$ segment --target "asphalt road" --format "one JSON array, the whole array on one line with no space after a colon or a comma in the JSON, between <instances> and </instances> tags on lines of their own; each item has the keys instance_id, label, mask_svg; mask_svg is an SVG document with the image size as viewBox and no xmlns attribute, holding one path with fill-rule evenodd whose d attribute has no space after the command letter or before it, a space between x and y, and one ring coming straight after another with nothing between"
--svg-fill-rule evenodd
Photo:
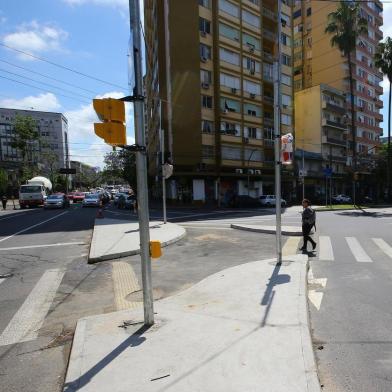
<instances>
[{"instance_id":1,"label":"asphalt road","mask_svg":"<svg viewBox=\"0 0 392 392\"><path fill-rule=\"evenodd\" d=\"M320 379L326 392L388 392L392 391L392 264L392 209L370 210L370 215L365 215L361 212L349 211L337 213L323 212L318 214L318 236L329 237L333 254L332 260L319 260L319 251L310 263L316 283L308 287L319 293L315 297L315 303L319 306L319 310L310 302L310 308L315 352L318 362Z\"/></svg>"}]
</instances>

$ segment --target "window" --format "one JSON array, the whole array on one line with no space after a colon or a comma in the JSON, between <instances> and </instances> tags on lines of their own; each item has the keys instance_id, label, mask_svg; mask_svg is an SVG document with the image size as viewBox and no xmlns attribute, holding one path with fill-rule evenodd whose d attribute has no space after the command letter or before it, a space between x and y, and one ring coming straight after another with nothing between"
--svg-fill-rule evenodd
<instances>
[{"instance_id":1,"label":"window","mask_svg":"<svg viewBox=\"0 0 392 392\"><path fill-rule=\"evenodd\" d=\"M291 38L287 35L285 33L281 33L281 43L286 46L291 46Z\"/></svg>"},{"instance_id":2,"label":"window","mask_svg":"<svg viewBox=\"0 0 392 392\"><path fill-rule=\"evenodd\" d=\"M262 116L262 110L260 106L252 104L246 103L244 105L244 114L251 116L260 117Z\"/></svg>"},{"instance_id":3,"label":"window","mask_svg":"<svg viewBox=\"0 0 392 392\"><path fill-rule=\"evenodd\" d=\"M257 61L248 57L243 57L243 67L248 70L253 74L254 73L260 73L260 69L261 65L260 62Z\"/></svg>"},{"instance_id":4,"label":"window","mask_svg":"<svg viewBox=\"0 0 392 392\"><path fill-rule=\"evenodd\" d=\"M238 18L239 16L239 7L232 3L226 0L219 0L219 9L225 12L230 15Z\"/></svg>"},{"instance_id":5,"label":"window","mask_svg":"<svg viewBox=\"0 0 392 392\"><path fill-rule=\"evenodd\" d=\"M282 84L284 84L288 86L291 86L292 82L292 80L291 76L285 74L281 74L281 80Z\"/></svg>"},{"instance_id":6,"label":"window","mask_svg":"<svg viewBox=\"0 0 392 392\"><path fill-rule=\"evenodd\" d=\"M256 15L252 13L245 10L242 11L242 16L243 22L247 23L248 24L257 28L260 28L261 24L260 22L260 18Z\"/></svg>"},{"instance_id":7,"label":"window","mask_svg":"<svg viewBox=\"0 0 392 392\"><path fill-rule=\"evenodd\" d=\"M213 133L213 122L211 121L206 120L202 120L201 127L201 129L203 133L209 133L207 134Z\"/></svg>"},{"instance_id":8,"label":"window","mask_svg":"<svg viewBox=\"0 0 392 392\"><path fill-rule=\"evenodd\" d=\"M242 41L244 45L246 45L251 48L258 50L260 50L261 46L261 44L260 40L250 35L243 33L242 36Z\"/></svg>"},{"instance_id":9,"label":"window","mask_svg":"<svg viewBox=\"0 0 392 392\"><path fill-rule=\"evenodd\" d=\"M292 124L292 118L291 116L286 114L282 114L281 117L281 123L284 125L291 126Z\"/></svg>"},{"instance_id":10,"label":"window","mask_svg":"<svg viewBox=\"0 0 392 392\"><path fill-rule=\"evenodd\" d=\"M199 31L206 34L210 34L211 32L211 22L203 18L199 17Z\"/></svg>"},{"instance_id":11,"label":"window","mask_svg":"<svg viewBox=\"0 0 392 392\"><path fill-rule=\"evenodd\" d=\"M221 149L222 155L222 159L233 160L241 160L241 149L237 147L224 146L224 144Z\"/></svg>"},{"instance_id":12,"label":"window","mask_svg":"<svg viewBox=\"0 0 392 392\"><path fill-rule=\"evenodd\" d=\"M267 63L263 63L263 79L265 80L272 81L273 79L273 68L271 64Z\"/></svg>"},{"instance_id":13,"label":"window","mask_svg":"<svg viewBox=\"0 0 392 392\"><path fill-rule=\"evenodd\" d=\"M244 79L243 85L243 89L244 91L250 93L248 94L261 95L261 86L257 83Z\"/></svg>"},{"instance_id":14,"label":"window","mask_svg":"<svg viewBox=\"0 0 392 392\"><path fill-rule=\"evenodd\" d=\"M285 54L281 54L281 58L282 64L287 66L291 66L291 57Z\"/></svg>"},{"instance_id":15,"label":"window","mask_svg":"<svg viewBox=\"0 0 392 392\"><path fill-rule=\"evenodd\" d=\"M291 23L290 22L290 17L286 14L282 12L281 14L281 18L282 26L290 27Z\"/></svg>"},{"instance_id":16,"label":"window","mask_svg":"<svg viewBox=\"0 0 392 392\"><path fill-rule=\"evenodd\" d=\"M225 134L233 136L241 136L241 125L237 123L225 122L221 122L220 130L222 134Z\"/></svg>"},{"instance_id":17,"label":"window","mask_svg":"<svg viewBox=\"0 0 392 392\"><path fill-rule=\"evenodd\" d=\"M359 68L358 67L358 72L357 72L360 77L365 78L366 78L366 73L363 69Z\"/></svg>"},{"instance_id":18,"label":"window","mask_svg":"<svg viewBox=\"0 0 392 392\"><path fill-rule=\"evenodd\" d=\"M303 51L294 53L294 62L301 61L303 57L302 52Z\"/></svg>"},{"instance_id":19,"label":"window","mask_svg":"<svg viewBox=\"0 0 392 392\"><path fill-rule=\"evenodd\" d=\"M220 23L219 26L219 31L220 35L227 38L232 40L239 41L239 32L238 30L227 25L222 23Z\"/></svg>"},{"instance_id":20,"label":"window","mask_svg":"<svg viewBox=\"0 0 392 392\"><path fill-rule=\"evenodd\" d=\"M306 12L307 16L310 16L312 14L312 10L309 6L309 8L307 8Z\"/></svg>"},{"instance_id":21,"label":"window","mask_svg":"<svg viewBox=\"0 0 392 392\"><path fill-rule=\"evenodd\" d=\"M224 48L220 48L220 59L225 62L235 65L239 66L240 64L240 58L239 54L232 51Z\"/></svg>"},{"instance_id":22,"label":"window","mask_svg":"<svg viewBox=\"0 0 392 392\"><path fill-rule=\"evenodd\" d=\"M248 161L257 162L261 162L263 157L262 151L253 149L245 149L244 152L244 159Z\"/></svg>"},{"instance_id":23,"label":"window","mask_svg":"<svg viewBox=\"0 0 392 392\"><path fill-rule=\"evenodd\" d=\"M213 100L212 96L202 95L202 107L205 108L212 109L213 105Z\"/></svg>"},{"instance_id":24,"label":"window","mask_svg":"<svg viewBox=\"0 0 392 392\"><path fill-rule=\"evenodd\" d=\"M293 13L293 19L295 19L301 16L302 12L301 13L301 9L299 9Z\"/></svg>"},{"instance_id":25,"label":"window","mask_svg":"<svg viewBox=\"0 0 392 392\"><path fill-rule=\"evenodd\" d=\"M215 154L215 146L209 145L202 145L202 158L213 158Z\"/></svg>"},{"instance_id":26,"label":"window","mask_svg":"<svg viewBox=\"0 0 392 392\"><path fill-rule=\"evenodd\" d=\"M282 104L284 108L290 107L291 105L291 96L284 94L282 94Z\"/></svg>"},{"instance_id":27,"label":"window","mask_svg":"<svg viewBox=\"0 0 392 392\"><path fill-rule=\"evenodd\" d=\"M220 75L220 84L225 87L239 89L240 87L240 79L237 77L232 76L228 74L222 73Z\"/></svg>"},{"instance_id":28,"label":"window","mask_svg":"<svg viewBox=\"0 0 392 392\"><path fill-rule=\"evenodd\" d=\"M303 42L302 38L298 38L294 39L294 48L298 48L298 47L302 48Z\"/></svg>"},{"instance_id":29,"label":"window","mask_svg":"<svg viewBox=\"0 0 392 392\"><path fill-rule=\"evenodd\" d=\"M255 5L259 5L259 0L248 0L249 2L255 4Z\"/></svg>"},{"instance_id":30,"label":"window","mask_svg":"<svg viewBox=\"0 0 392 392\"><path fill-rule=\"evenodd\" d=\"M207 45L204 44L200 44L200 57L203 59L211 59L211 47Z\"/></svg>"},{"instance_id":31,"label":"window","mask_svg":"<svg viewBox=\"0 0 392 392\"><path fill-rule=\"evenodd\" d=\"M200 74L201 79L201 83L203 83L210 84L212 81L211 71L201 69Z\"/></svg>"},{"instance_id":32,"label":"window","mask_svg":"<svg viewBox=\"0 0 392 392\"><path fill-rule=\"evenodd\" d=\"M233 112L240 113L241 106L239 101L227 98L221 98L220 102L221 108L222 111L229 112Z\"/></svg>"},{"instance_id":33,"label":"window","mask_svg":"<svg viewBox=\"0 0 392 392\"><path fill-rule=\"evenodd\" d=\"M244 130L244 137L261 140L262 138L262 132L261 128L251 127L245 127Z\"/></svg>"},{"instance_id":34,"label":"window","mask_svg":"<svg viewBox=\"0 0 392 392\"><path fill-rule=\"evenodd\" d=\"M206 8L210 8L210 0L199 0L199 5L204 7Z\"/></svg>"}]
</instances>

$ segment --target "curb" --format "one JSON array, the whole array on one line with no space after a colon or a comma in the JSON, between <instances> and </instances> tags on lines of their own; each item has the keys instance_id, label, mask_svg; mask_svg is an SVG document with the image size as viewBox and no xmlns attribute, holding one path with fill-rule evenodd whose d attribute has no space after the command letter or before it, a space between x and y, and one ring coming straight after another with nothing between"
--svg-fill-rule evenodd
<instances>
[{"instance_id":1,"label":"curb","mask_svg":"<svg viewBox=\"0 0 392 392\"><path fill-rule=\"evenodd\" d=\"M94 264L98 262L115 259L136 255L140 254L140 247L139 249L135 249L133 250L109 254L97 257L92 257L88 259L88 264ZM161 242L161 247L166 247L180 240L186 236L186 232L185 232L180 235L174 238L167 241Z\"/></svg>"},{"instance_id":2,"label":"curb","mask_svg":"<svg viewBox=\"0 0 392 392\"><path fill-rule=\"evenodd\" d=\"M239 230L254 232L261 233L272 234L276 234L276 229L274 226L268 227L262 227L264 228L259 227L241 226L242 225L231 224L231 228ZM282 229L281 233L282 235L291 236L302 236L302 229L296 228L295 227L296 231L290 231L283 229Z\"/></svg>"}]
</instances>

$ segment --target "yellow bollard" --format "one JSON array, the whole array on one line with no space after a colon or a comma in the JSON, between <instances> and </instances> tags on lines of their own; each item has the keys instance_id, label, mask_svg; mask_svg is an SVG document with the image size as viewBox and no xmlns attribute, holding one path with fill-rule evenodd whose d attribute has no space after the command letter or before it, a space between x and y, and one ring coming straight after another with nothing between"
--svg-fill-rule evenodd
<instances>
[{"instance_id":1,"label":"yellow bollard","mask_svg":"<svg viewBox=\"0 0 392 392\"><path fill-rule=\"evenodd\" d=\"M160 241L156 240L151 240L150 243L150 254L151 258L159 258L162 256L161 243Z\"/></svg>"}]
</instances>

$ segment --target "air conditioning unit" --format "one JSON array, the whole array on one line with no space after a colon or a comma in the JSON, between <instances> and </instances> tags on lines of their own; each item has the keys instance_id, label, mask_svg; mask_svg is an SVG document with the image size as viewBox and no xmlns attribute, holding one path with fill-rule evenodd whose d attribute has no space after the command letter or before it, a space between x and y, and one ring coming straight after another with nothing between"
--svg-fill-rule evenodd
<instances>
[{"instance_id":1,"label":"air conditioning unit","mask_svg":"<svg viewBox=\"0 0 392 392\"><path fill-rule=\"evenodd\" d=\"M247 144L249 143L249 138L247 137L243 137L243 142Z\"/></svg>"},{"instance_id":2,"label":"air conditioning unit","mask_svg":"<svg viewBox=\"0 0 392 392\"><path fill-rule=\"evenodd\" d=\"M231 92L234 94L238 93L237 92L237 89L235 88L231 88Z\"/></svg>"},{"instance_id":3,"label":"air conditioning unit","mask_svg":"<svg viewBox=\"0 0 392 392\"><path fill-rule=\"evenodd\" d=\"M243 169L235 169L235 173L238 174L243 174Z\"/></svg>"},{"instance_id":4,"label":"air conditioning unit","mask_svg":"<svg viewBox=\"0 0 392 392\"><path fill-rule=\"evenodd\" d=\"M205 57L201 57L201 62L206 63L208 59Z\"/></svg>"},{"instance_id":5,"label":"air conditioning unit","mask_svg":"<svg viewBox=\"0 0 392 392\"><path fill-rule=\"evenodd\" d=\"M201 31L200 34L202 37L206 37L206 35L207 35L205 31Z\"/></svg>"},{"instance_id":6,"label":"air conditioning unit","mask_svg":"<svg viewBox=\"0 0 392 392\"><path fill-rule=\"evenodd\" d=\"M253 169L249 169L248 168L247 173L253 175L254 174L254 170Z\"/></svg>"},{"instance_id":7,"label":"air conditioning unit","mask_svg":"<svg viewBox=\"0 0 392 392\"><path fill-rule=\"evenodd\" d=\"M250 98L255 99L256 97L256 95L252 93L250 94Z\"/></svg>"},{"instance_id":8,"label":"air conditioning unit","mask_svg":"<svg viewBox=\"0 0 392 392\"><path fill-rule=\"evenodd\" d=\"M261 175L261 170L256 169L255 172L256 175Z\"/></svg>"},{"instance_id":9,"label":"air conditioning unit","mask_svg":"<svg viewBox=\"0 0 392 392\"><path fill-rule=\"evenodd\" d=\"M204 81L201 85L203 89L208 89L210 86L210 84L205 82Z\"/></svg>"}]
</instances>

